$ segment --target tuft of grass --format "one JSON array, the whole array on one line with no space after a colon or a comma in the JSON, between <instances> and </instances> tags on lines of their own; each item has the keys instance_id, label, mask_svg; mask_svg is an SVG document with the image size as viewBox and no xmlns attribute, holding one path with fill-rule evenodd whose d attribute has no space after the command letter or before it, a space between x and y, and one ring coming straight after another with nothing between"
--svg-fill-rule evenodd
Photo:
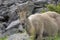
<instances>
[{"instance_id":1,"label":"tuft of grass","mask_svg":"<svg viewBox=\"0 0 60 40\"><path fill-rule=\"evenodd\" d=\"M55 40L60 40L60 34L58 34Z\"/></svg>"},{"instance_id":2,"label":"tuft of grass","mask_svg":"<svg viewBox=\"0 0 60 40\"><path fill-rule=\"evenodd\" d=\"M57 36L54 40L60 40L60 34L58 35ZM0 38L0 40L7 40L7 37L3 37L5 38ZM30 36L30 40L34 40L34 36ZM47 40L51 40L51 38L50 38Z\"/></svg>"},{"instance_id":3,"label":"tuft of grass","mask_svg":"<svg viewBox=\"0 0 60 40\"><path fill-rule=\"evenodd\" d=\"M0 39L1 40L7 40L7 37L3 37L1 38Z\"/></svg>"},{"instance_id":4,"label":"tuft of grass","mask_svg":"<svg viewBox=\"0 0 60 40\"><path fill-rule=\"evenodd\" d=\"M60 14L60 3L56 5L50 4L45 6L47 7L49 11L54 11Z\"/></svg>"}]
</instances>

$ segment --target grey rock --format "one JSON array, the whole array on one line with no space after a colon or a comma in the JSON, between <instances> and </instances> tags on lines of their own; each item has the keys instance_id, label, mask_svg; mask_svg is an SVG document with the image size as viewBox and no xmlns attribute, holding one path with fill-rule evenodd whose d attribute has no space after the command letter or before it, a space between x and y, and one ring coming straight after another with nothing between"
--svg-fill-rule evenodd
<instances>
[{"instance_id":1,"label":"grey rock","mask_svg":"<svg viewBox=\"0 0 60 40\"><path fill-rule=\"evenodd\" d=\"M0 30L5 30L5 26L2 24L4 23L0 23Z\"/></svg>"},{"instance_id":2,"label":"grey rock","mask_svg":"<svg viewBox=\"0 0 60 40\"><path fill-rule=\"evenodd\" d=\"M22 3L27 1L25 0L7 0L2 3L5 5L11 5L17 3Z\"/></svg>"},{"instance_id":3,"label":"grey rock","mask_svg":"<svg viewBox=\"0 0 60 40\"><path fill-rule=\"evenodd\" d=\"M25 33L16 33L18 34L14 34L10 36L9 36L8 40L29 40L29 36Z\"/></svg>"},{"instance_id":4,"label":"grey rock","mask_svg":"<svg viewBox=\"0 0 60 40\"><path fill-rule=\"evenodd\" d=\"M22 26L20 24L19 18L18 20L11 22L7 28L6 29L5 28L6 32L4 32L5 37L7 35L11 35L15 33L22 32L24 32L24 30Z\"/></svg>"},{"instance_id":5,"label":"grey rock","mask_svg":"<svg viewBox=\"0 0 60 40\"><path fill-rule=\"evenodd\" d=\"M0 15L3 16L7 15L9 11L7 7L3 6L1 6L0 9Z\"/></svg>"},{"instance_id":6,"label":"grey rock","mask_svg":"<svg viewBox=\"0 0 60 40\"><path fill-rule=\"evenodd\" d=\"M58 0L58 3L60 3L60 0Z\"/></svg>"},{"instance_id":7,"label":"grey rock","mask_svg":"<svg viewBox=\"0 0 60 40\"><path fill-rule=\"evenodd\" d=\"M19 32L18 28L12 28L8 30L3 33L4 36L8 36Z\"/></svg>"},{"instance_id":8,"label":"grey rock","mask_svg":"<svg viewBox=\"0 0 60 40\"><path fill-rule=\"evenodd\" d=\"M45 5L48 4L48 0L33 0L35 8L34 6L33 14L34 13L40 13L42 9L46 7Z\"/></svg>"},{"instance_id":9,"label":"grey rock","mask_svg":"<svg viewBox=\"0 0 60 40\"><path fill-rule=\"evenodd\" d=\"M35 11L35 13L39 13L44 9L42 8L36 8Z\"/></svg>"},{"instance_id":10,"label":"grey rock","mask_svg":"<svg viewBox=\"0 0 60 40\"><path fill-rule=\"evenodd\" d=\"M7 15L9 16L9 20L8 23L12 23L10 22L14 21L18 19L18 16L16 12L12 12L11 14L11 12Z\"/></svg>"},{"instance_id":11,"label":"grey rock","mask_svg":"<svg viewBox=\"0 0 60 40\"><path fill-rule=\"evenodd\" d=\"M2 0L0 0L0 6L2 4Z\"/></svg>"},{"instance_id":12,"label":"grey rock","mask_svg":"<svg viewBox=\"0 0 60 40\"><path fill-rule=\"evenodd\" d=\"M14 3L16 1L12 0L6 0L2 3L5 5L9 5Z\"/></svg>"},{"instance_id":13,"label":"grey rock","mask_svg":"<svg viewBox=\"0 0 60 40\"><path fill-rule=\"evenodd\" d=\"M17 28L13 28L9 30L4 32L3 34L0 30L0 38L7 36L14 35L12 34L18 33L18 29Z\"/></svg>"},{"instance_id":14,"label":"grey rock","mask_svg":"<svg viewBox=\"0 0 60 40\"><path fill-rule=\"evenodd\" d=\"M34 2L40 2L38 1L43 2L48 1L46 0L31 0Z\"/></svg>"},{"instance_id":15,"label":"grey rock","mask_svg":"<svg viewBox=\"0 0 60 40\"><path fill-rule=\"evenodd\" d=\"M36 6L37 7L42 7L49 2L46 1L48 0L35 0L34 3Z\"/></svg>"},{"instance_id":16,"label":"grey rock","mask_svg":"<svg viewBox=\"0 0 60 40\"><path fill-rule=\"evenodd\" d=\"M18 25L20 23L19 18L18 20L11 22L7 28L6 29L6 30L10 29L14 27L18 27L15 25Z\"/></svg>"},{"instance_id":17,"label":"grey rock","mask_svg":"<svg viewBox=\"0 0 60 40\"><path fill-rule=\"evenodd\" d=\"M44 9L44 11L48 11L48 9L46 8L36 8L35 11L35 13L41 13Z\"/></svg>"},{"instance_id":18,"label":"grey rock","mask_svg":"<svg viewBox=\"0 0 60 40\"><path fill-rule=\"evenodd\" d=\"M4 27L0 22L0 33L1 31L2 29L3 31L3 27Z\"/></svg>"},{"instance_id":19,"label":"grey rock","mask_svg":"<svg viewBox=\"0 0 60 40\"><path fill-rule=\"evenodd\" d=\"M12 5L11 7L10 5L10 11L12 12L16 12L14 11L18 8L17 7L16 5Z\"/></svg>"},{"instance_id":20,"label":"grey rock","mask_svg":"<svg viewBox=\"0 0 60 40\"><path fill-rule=\"evenodd\" d=\"M7 31L2 34L5 36L7 35L8 36L12 35L16 33L23 33L24 31L24 30L21 26L17 25L19 26L17 26L13 28L8 29ZM20 30L19 28L20 27ZM22 28L22 29L21 30L21 28Z\"/></svg>"},{"instance_id":21,"label":"grey rock","mask_svg":"<svg viewBox=\"0 0 60 40\"><path fill-rule=\"evenodd\" d=\"M2 16L0 16L0 22L2 22L5 18Z\"/></svg>"},{"instance_id":22,"label":"grey rock","mask_svg":"<svg viewBox=\"0 0 60 40\"><path fill-rule=\"evenodd\" d=\"M18 19L18 16L16 12L17 6L15 5L13 5L9 7L9 14L8 12L9 19L9 23L13 21Z\"/></svg>"},{"instance_id":23,"label":"grey rock","mask_svg":"<svg viewBox=\"0 0 60 40\"><path fill-rule=\"evenodd\" d=\"M9 16L7 15L8 14L4 12L4 14L0 15L4 18L2 19L1 17L0 21L3 22L8 22L9 18Z\"/></svg>"},{"instance_id":24,"label":"grey rock","mask_svg":"<svg viewBox=\"0 0 60 40\"><path fill-rule=\"evenodd\" d=\"M3 23L0 23L0 38L4 36L3 35L2 33L5 31L5 25L4 27Z\"/></svg>"},{"instance_id":25,"label":"grey rock","mask_svg":"<svg viewBox=\"0 0 60 40\"><path fill-rule=\"evenodd\" d=\"M48 0L48 4L51 4L52 0Z\"/></svg>"}]
</instances>

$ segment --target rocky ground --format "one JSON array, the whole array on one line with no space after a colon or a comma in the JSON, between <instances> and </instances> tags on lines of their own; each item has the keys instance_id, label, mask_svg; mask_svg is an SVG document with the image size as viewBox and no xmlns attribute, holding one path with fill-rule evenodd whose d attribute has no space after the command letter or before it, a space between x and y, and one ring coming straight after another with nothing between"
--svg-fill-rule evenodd
<instances>
[{"instance_id":1,"label":"rocky ground","mask_svg":"<svg viewBox=\"0 0 60 40\"><path fill-rule=\"evenodd\" d=\"M50 4L52 2L52 0L0 0L0 38L6 36L6 35L9 35L10 37L9 38L8 40L15 40L13 38L17 38L19 40L17 37L20 37L21 35L19 34L18 33L20 33L21 30L23 30L22 26L20 25L19 17L17 13L17 9L19 9L19 6L22 9L25 5L28 5L28 12L34 14L34 13L40 13L42 9L45 8L46 11L48 10L45 8L45 4ZM57 1L56 0L55 1L53 1L54 4L56 4ZM20 40L24 40L25 36L24 37L23 36L21 38L24 38ZM60 2L60 0L58 0L58 4ZM10 36L11 34L12 36ZM11 37L13 37L12 39ZM31 1L31 2L28 2ZM16 36L16 37L13 36ZM28 38L28 37L26 39ZM17 34L16 33L17 33Z\"/></svg>"}]
</instances>

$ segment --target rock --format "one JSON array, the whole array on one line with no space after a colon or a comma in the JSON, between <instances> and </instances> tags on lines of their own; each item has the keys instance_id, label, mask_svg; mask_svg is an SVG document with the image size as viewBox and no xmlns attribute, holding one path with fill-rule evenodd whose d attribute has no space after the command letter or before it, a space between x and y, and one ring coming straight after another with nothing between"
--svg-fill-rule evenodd
<instances>
[{"instance_id":1,"label":"rock","mask_svg":"<svg viewBox=\"0 0 60 40\"><path fill-rule=\"evenodd\" d=\"M0 30L3 30L1 31L5 30L5 25L4 27L3 23L0 23Z\"/></svg>"},{"instance_id":2,"label":"rock","mask_svg":"<svg viewBox=\"0 0 60 40\"><path fill-rule=\"evenodd\" d=\"M0 16L0 22L4 22L3 21L5 18L2 16Z\"/></svg>"},{"instance_id":3,"label":"rock","mask_svg":"<svg viewBox=\"0 0 60 40\"><path fill-rule=\"evenodd\" d=\"M3 32L5 32L5 27L2 22L1 24L0 22L0 38L3 37Z\"/></svg>"},{"instance_id":4,"label":"rock","mask_svg":"<svg viewBox=\"0 0 60 40\"><path fill-rule=\"evenodd\" d=\"M47 5L47 0L35 0L34 3L36 6L37 7L43 7L46 3Z\"/></svg>"},{"instance_id":5,"label":"rock","mask_svg":"<svg viewBox=\"0 0 60 40\"><path fill-rule=\"evenodd\" d=\"M40 13L44 11L48 11L48 9L46 8L37 8L37 6L34 12L35 13Z\"/></svg>"},{"instance_id":6,"label":"rock","mask_svg":"<svg viewBox=\"0 0 60 40\"><path fill-rule=\"evenodd\" d=\"M20 25L18 25L16 26L6 30L2 35L4 36L8 36L12 35L16 33L23 33L24 31L23 27Z\"/></svg>"},{"instance_id":7,"label":"rock","mask_svg":"<svg viewBox=\"0 0 60 40\"><path fill-rule=\"evenodd\" d=\"M46 7L45 5L49 3L48 2L47 0L33 0L34 4L35 8L34 6L33 14L36 13L40 13L42 9Z\"/></svg>"},{"instance_id":8,"label":"rock","mask_svg":"<svg viewBox=\"0 0 60 40\"><path fill-rule=\"evenodd\" d=\"M5 37L7 35L12 35L12 34L20 32L19 30L22 30L21 31L24 29L21 29L23 27L21 27L20 26L20 22L21 21L18 20L14 21L10 24L9 25L7 28L7 23L5 22L1 22L0 25L0 38L3 37ZM21 28L19 29L19 26ZM13 26L13 24L14 24L14 25Z\"/></svg>"},{"instance_id":9,"label":"rock","mask_svg":"<svg viewBox=\"0 0 60 40\"><path fill-rule=\"evenodd\" d=\"M7 0L3 2L4 5L9 6L10 6L16 3L22 3L27 1L25 0Z\"/></svg>"},{"instance_id":10,"label":"rock","mask_svg":"<svg viewBox=\"0 0 60 40\"><path fill-rule=\"evenodd\" d=\"M9 23L18 19L18 16L16 12L17 6L15 5L13 5L9 7L9 12L8 14L9 18L9 22L8 20Z\"/></svg>"},{"instance_id":11,"label":"rock","mask_svg":"<svg viewBox=\"0 0 60 40\"><path fill-rule=\"evenodd\" d=\"M3 6L1 6L0 9L0 15L2 15L6 13L7 11L8 13L7 7Z\"/></svg>"},{"instance_id":12,"label":"rock","mask_svg":"<svg viewBox=\"0 0 60 40\"><path fill-rule=\"evenodd\" d=\"M19 18L18 20L11 22L6 29L7 30L15 27L19 27L15 25L21 24L20 23Z\"/></svg>"},{"instance_id":13,"label":"rock","mask_svg":"<svg viewBox=\"0 0 60 40\"><path fill-rule=\"evenodd\" d=\"M52 0L48 0L48 4L51 4Z\"/></svg>"},{"instance_id":14,"label":"rock","mask_svg":"<svg viewBox=\"0 0 60 40\"><path fill-rule=\"evenodd\" d=\"M4 36L10 36L11 35L19 32L19 29L17 28L12 28L8 30L3 33Z\"/></svg>"},{"instance_id":15,"label":"rock","mask_svg":"<svg viewBox=\"0 0 60 40\"><path fill-rule=\"evenodd\" d=\"M36 13L40 13L42 9L43 11L43 8L36 8L34 12Z\"/></svg>"},{"instance_id":16,"label":"rock","mask_svg":"<svg viewBox=\"0 0 60 40\"><path fill-rule=\"evenodd\" d=\"M60 0L58 0L58 3L60 3Z\"/></svg>"},{"instance_id":17,"label":"rock","mask_svg":"<svg viewBox=\"0 0 60 40\"><path fill-rule=\"evenodd\" d=\"M2 0L0 0L0 6L2 4Z\"/></svg>"},{"instance_id":18,"label":"rock","mask_svg":"<svg viewBox=\"0 0 60 40\"><path fill-rule=\"evenodd\" d=\"M12 34L18 33L18 29L17 28L13 28L11 29L6 31L2 33L0 33L0 38L7 36L14 35Z\"/></svg>"},{"instance_id":19,"label":"rock","mask_svg":"<svg viewBox=\"0 0 60 40\"><path fill-rule=\"evenodd\" d=\"M7 6L7 5L11 5L15 3L15 0L6 0L2 3Z\"/></svg>"},{"instance_id":20,"label":"rock","mask_svg":"<svg viewBox=\"0 0 60 40\"><path fill-rule=\"evenodd\" d=\"M8 35L12 35L12 34L20 32L20 33L25 31L24 30L23 28L20 24L19 18L18 20L11 22L5 30L6 31L2 34L6 35L4 36Z\"/></svg>"},{"instance_id":21,"label":"rock","mask_svg":"<svg viewBox=\"0 0 60 40\"><path fill-rule=\"evenodd\" d=\"M11 12L15 12L17 8L17 6L15 5L10 6L9 8Z\"/></svg>"},{"instance_id":22,"label":"rock","mask_svg":"<svg viewBox=\"0 0 60 40\"><path fill-rule=\"evenodd\" d=\"M22 34L18 33L16 34L12 34L14 35L9 36L8 40L29 40L29 36L25 33L20 33Z\"/></svg>"}]
</instances>

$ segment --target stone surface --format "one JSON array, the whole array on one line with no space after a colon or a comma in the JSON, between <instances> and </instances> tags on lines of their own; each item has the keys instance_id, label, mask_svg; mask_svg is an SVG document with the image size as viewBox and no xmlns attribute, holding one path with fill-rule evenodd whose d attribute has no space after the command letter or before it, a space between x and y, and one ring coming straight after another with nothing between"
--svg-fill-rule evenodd
<instances>
[{"instance_id":1,"label":"stone surface","mask_svg":"<svg viewBox=\"0 0 60 40\"><path fill-rule=\"evenodd\" d=\"M0 6L2 4L2 0L0 0Z\"/></svg>"},{"instance_id":2,"label":"stone surface","mask_svg":"<svg viewBox=\"0 0 60 40\"><path fill-rule=\"evenodd\" d=\"M29 40L29 36L25 33L20 33L22 34L18 33L16 34L12 34L14 35L9 36L8 40Z\"/></svg>"},{"instance_id":3,"label":"stone surface","mask_svg":"<svg viewBox=\"0 0 60 40\"><path fill-rule=\"evenodd\" d=\"M21 24L20 23L19 18L18 20L11 22L6 29L6 30L10 29L14 27L19 27L15 25Z\"/></svg>"}]
</instances>

